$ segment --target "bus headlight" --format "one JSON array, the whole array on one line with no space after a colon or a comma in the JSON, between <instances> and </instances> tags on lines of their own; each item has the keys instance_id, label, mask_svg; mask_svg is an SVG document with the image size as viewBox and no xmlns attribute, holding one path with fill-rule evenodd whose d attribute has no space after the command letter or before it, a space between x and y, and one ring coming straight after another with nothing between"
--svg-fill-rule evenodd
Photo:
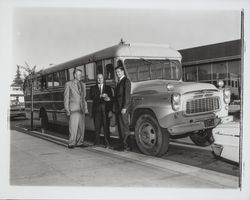
<instances>
[{"instance_id":1,"label":"bus headlight","mask_svg":"<svg viewBox=\"0 0 250 200\"><path fill-rule=\"evenodd\" d=\"M172 108L173 110L178 111L180 109L181 99L181 95L178 93L173 93L172 96L171 100Z\"/></svg>"},{"instance_id":2,"label":"bus headlight","mask_svg":"<svg viewBox=\"0 0 250 200\"><path fill-rule=\"evenodd\" d=\"M224 85L224 81L223 80L219 80L217 84L219 88L222 88Z\"/></svg>"},{"instance_id":3,"label":"bus headlight","mask_svg":"<svg viewBox=\"0 0 250 200\"><path fill-rule=\"evenodd\" d=\"M169 91L173 91L174 87L174 85L170 83L168 83L167 86L167 90Z\"/></svg>"},{"instance_id":4,"label":"bus headlight","mask_svg":"<svg viewBox=\"0 0 250 200\"><path fill-rule=\"evenodd\" d=\"M227 88L223 90L223 93L224 101L227 105L228 104L230 103L231 92L230 89Z\"/></svg>"}]
</instances>

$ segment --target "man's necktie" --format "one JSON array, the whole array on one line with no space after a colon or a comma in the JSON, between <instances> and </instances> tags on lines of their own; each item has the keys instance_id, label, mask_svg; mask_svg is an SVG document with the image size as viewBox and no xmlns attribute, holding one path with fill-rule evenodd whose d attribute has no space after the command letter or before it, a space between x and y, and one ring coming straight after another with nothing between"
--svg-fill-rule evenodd
<instances>
[{"instance_id":1,"label":"man's necktie","mask_svg":"<svg viewBox=\"0 0 250 200\"><path fill-rule=\"evenodd\" d=\"M102 88L100 83L99 86L100 94L102 94Z\"/></svg>"},{"instance_id":2,"label":"man's necktie","mask_svg":"<svg viewBox=\"0 0 250 200\"><path fill-rule=\"evenodd\" d=\"M77 85L79 93L81 93L81 83L79 82L78 81Z\"/></svg>"}]
</instances>

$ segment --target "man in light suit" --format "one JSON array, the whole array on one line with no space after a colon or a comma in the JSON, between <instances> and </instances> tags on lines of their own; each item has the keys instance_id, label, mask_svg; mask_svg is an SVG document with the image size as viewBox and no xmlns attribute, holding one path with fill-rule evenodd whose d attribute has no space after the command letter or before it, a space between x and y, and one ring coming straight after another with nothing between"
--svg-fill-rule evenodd
<instances>
[{"instance_id":1,"label":"man in light suit","mask_svg":"<svg viewBox=\"0 0 250 200\"><path fill-rule=\"evenodd\" d=\"M123 65L121 61L119 62L118 60L118 65L115 69L116 74L118 78L118 82L116 87L115 90L115 108L116 118L118 126L120 145L117 150L129 150L132 148L128 146L128 140L129 138L131 144L131 140L129 126L129 109L131 102L131 83L129 79L125 76L124 69Z\"/></svg>"},{"instance_id":2,"label":"man in light suit","mask_svg":"<svg viewBox=\"0 0 250 200\"><path fill-rule=\"evenodd\" d=\"M85 84L81 81L82 73L83 72L79 69L75 69L73 73L74 77L74 79L70 81L67 82L65 86L64 97L64 106L67 116L69 116L69 139L68 148L73 148L76 146L84 146L83 141L84 141L85 123L85 113L87 113L88 112L86 100L85 101L86 93L86 88Z\"/></svg>"}]
</instances>

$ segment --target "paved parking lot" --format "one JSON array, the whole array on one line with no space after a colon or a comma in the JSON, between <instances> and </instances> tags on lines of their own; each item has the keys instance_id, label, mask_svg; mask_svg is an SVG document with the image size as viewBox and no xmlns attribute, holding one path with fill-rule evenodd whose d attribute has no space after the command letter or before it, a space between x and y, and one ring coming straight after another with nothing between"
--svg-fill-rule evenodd
<instances>
[{"instance_id":1,"label":"paved parking lot","mask_svg":"<svg viewBox=\"0 0 250 200\"><path fill-rule=\"evenodd\" d=\"M48 141L38 138L13 130L11 131L10 182L11 185L66 186L114 186L129 187L142 186L159 187L210 188L238 188L238 177L229 175L176 162L159 158L151 157L132 152L120 152L99 147L93 147L68 149L63 146L52 143Z\"/></svg>"}]
</instances>

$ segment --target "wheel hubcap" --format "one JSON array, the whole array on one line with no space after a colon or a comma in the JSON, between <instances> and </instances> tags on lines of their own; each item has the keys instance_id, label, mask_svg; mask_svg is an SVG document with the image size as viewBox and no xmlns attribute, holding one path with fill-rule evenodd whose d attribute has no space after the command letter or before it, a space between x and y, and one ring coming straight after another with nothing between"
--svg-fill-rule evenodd
<instances>
[{"instance_id":1,"label":"wheel hubcap","mask_svg":"<svg viewBox=\"0 0 250 200\"><path fill-rule=\"evenodd\" d=\"M149 123L143 123L141 127L139 133L139 137L142 144L148 148L152 148L155 145L156 141L156 131L154 127Z\"/></svg>"}]
</instances>

